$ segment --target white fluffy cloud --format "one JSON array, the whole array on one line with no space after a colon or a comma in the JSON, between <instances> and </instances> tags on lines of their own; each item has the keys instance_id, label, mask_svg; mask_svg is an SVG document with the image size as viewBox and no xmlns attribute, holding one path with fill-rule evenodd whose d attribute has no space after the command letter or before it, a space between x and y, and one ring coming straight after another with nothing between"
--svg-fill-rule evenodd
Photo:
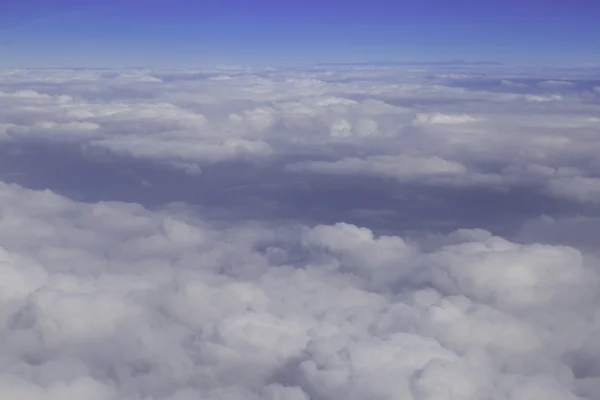
<instances>
[{"instance_id":1,"label":"white fluffy cloud","mask_svg":"<svg viewBox=\"0 0 600 400\"><path fill-rule=\"evenodd\" d=\"M418 113L412 124L419 125L424 125L447 124L460 124L472 122L476 121L476 119L468 115L449 115L440 113L426 114L422 113Z\"/></svg>"},{"instance_id":2,"label":"white fluffy cloud","mask_svg":"<svg viewBox=\"0 0 600 400\"><path fill-rule=\"evenodd\" d=\"M343 223L311 227L252 225L215 227L208 221L188 220L167 210L152 212L133 204L115 203L82 204L45 191L31 191L15 185L0 184L1 289L0 305L2 346L0 392L9 397L33 399L80 397L95 399L224 399L336 399L340 398L475 399L486 397L513 400L542 396L555 399L580 399L594 377L581 378L576 370L597 327L598 306L595 294L599 285L596 266L587 264L579 251L571 247L513 243L480 230L462 230L443 238L435 248L427 250L396 236L376 236L371 230Z\"/></svg>"},{"instance_id":3,"label":"white fluffy cloud","mask_svg":"<svg viewBox=\"0 0 600 400\"><path fill-rule=\"evenodd\" d=\"M437 80L431 81L427 71L387 68L290 71L283 69L254 70L246 68L227 70L206 71L192 70L156 71L149 70L97 71L5 71L0 74L0 119L0 140L16 142L44 141L73 142L119 155L163 163L167 166L193 166L196 175L204 166L242 160L248 162L282 159L299 152L307 156L302 160L294 159L288 171L302 170L329 174L333 172L385 178L393 177L400 181L418 181L424 175L431 175L432 161L406 168L406 160L442 160L454 175L451 184L504 187L527 185L548 195L579 202L593 202L596 197L593 184L599 173L588 161L600 150L596 139L600 126L596 120L597 110L583 97L576 94L574 81L564 73L562 79L546 79L535 84L519 84L499 73L501 92L476 88L460 87L456 82L469 81L469 73L435 71ZM574 167L582 173L571 176L514 175L511 171L530 170L532 165L556 171ZM319 156L324 152L334 155L324 160ZM436 184L447 185L449 179L440 179ZM190 173L191 168L179 168Z\"/></svg>"},{"instance_id":4,"label":"white fluffy cloud","mask_svg":"<svg viewBox=\"0 0 600 400\"><path fill-rule=\"evenodd\" d=\"M547 81L543 81L539 83L540 86L547 87L568 87L573 85L573 82L560 80L549 80Z\"/></svg>"},{"instance_id":5,"label":"white fluffy cloud","mask_svg":"<svg viewBox=\"0 0 600 400\"><path fill-rule=\"evenodd\" d=\"M349 399L464 400L594 399L600 396L599 258L597 204L600 197L599 122L591 88L579 89L575 72L533 78L526 72L427 71L400 67L339 69L218 68L214 70L120 70L59 71L9 70L0 72L0 374L0 398L30 400L80 398L95 400L326 400ZM105 181L135 173L146 205L131 202L130 181L124 180L116 193L103 192ZM498 215L498 230L510 224L505 234L482 229L476 219L461 219L466 213ZM339 215L361 215L366 224L331 220ZM378 230L369 225L388 219L401 226ZM64 162L58 179L45 179L55 165ZM436 220L436 213L449 207L452 221ZM248 207L243 217L229 204L236 202ZM525 221L521 209L532 208L533 219ZM285 215L285 203L296 208ZM176 197L183 192L201 196Z\"/></svg>"},{"instance_id":6,"label":"white fluffy cloud","mask_svg":"<svg viewBox=\"0 0 600 400\"><path fill-rule=\"evenodd\" d=\"M304 171L331 174L362 176L377 176L396 179L400 181L413 181L425 178L440 179L462 175L467 171L466 167L459 163L448 161L438 157L380 156L373 156L365 159L357 158L348 158L331 162L303 162L287 166L292 171L302 172Z\"/></svg>"}]
</instances>

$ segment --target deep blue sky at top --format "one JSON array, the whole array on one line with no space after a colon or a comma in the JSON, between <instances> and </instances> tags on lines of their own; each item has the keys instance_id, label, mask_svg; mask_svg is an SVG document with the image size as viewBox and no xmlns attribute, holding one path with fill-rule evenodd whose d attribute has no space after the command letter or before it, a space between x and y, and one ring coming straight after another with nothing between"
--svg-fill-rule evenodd
<instances>
[{"instance_id":1,"label":"deep blue sky at top","mask_svg":"<svg viewBox=\"0 0 600 400\"><path fill-rule=\"evenodd\" d=\"M17 0L3 0L0 6L0 66L166 66L208 64L270 64L374 61L378 60L411 61L479 60L508 62L553 64L600 63L600 1L596 0L315 0Z\"/></svg>"}]
</instances>

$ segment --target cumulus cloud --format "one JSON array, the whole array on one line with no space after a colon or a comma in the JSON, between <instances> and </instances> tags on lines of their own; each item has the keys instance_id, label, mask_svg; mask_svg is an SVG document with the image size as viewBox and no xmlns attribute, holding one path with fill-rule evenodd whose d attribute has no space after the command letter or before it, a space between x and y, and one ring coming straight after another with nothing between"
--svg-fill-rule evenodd
<instances>
[{"instance_id":1,"label":"cumulus cloud","mask_svg":"<svg viewBox=\"0 0 600 400\"><path fill-rule=\"evenodd\" d=\"M344 119L340 119L332 123L330 130L331 136L336 137L347 137L351 135L352 126L348 120Z\"/></svg>"},{"instance_id":2,"label":"cumulus cloud","mask_svg":"<svg viewBox=\"0 0 600 400\"><path fill-rule=\"evenodd\" d=\"M450 115L439 113L428 114L418 113L412 124L419 125L424 125L447 124L460 124L472 122L476 121L476 119L468 115Z\"/></svg>"},{"instance_id":3,"label":"cumulus cloud","mask_svg":"<svg viewBox=\"0 0 600 400\"><path fill-rule=\"evenodd\" d=\"M419 180L424 178L449 177L466 174L467 170L465 166L459 163L448 161L438 157L381 156L375 156L364 159L356 158L347 158L340 160L331 162L319 161L298 163L288 165L289 170L296 172L313 172L329 174L351 175L358 176L362 175L380 177L391 178L403 181Z\"/></svg>"},{"instance_id":4,"label":"cumulus cloud","mask_svg":"<svg viewBox=\"0 0 600 400\"><path fill-rule=\"evenodd\" d=\"M562 178L552 179L550 182L550 190L562 197L564 197L578 201L585 202L592 202L596 203L600 202L600 179L596 178L581 177L577 176L572 178Z\"/></svg>"},{"instance_id":5,"label":"cumulus cloud","mask_svg":"<svg viewBox=\"0 0 600 400\"><path fill-rule=\"evenodd\" d=\"M525 96L525 100L529 102L539 103L555 101L561 100L562 98L560 95L556 94L552 95L545 96L541 95L527 95Z\"/></svg>"},{"instance_id":6,"label":"cumulus cloud","mask_svg":"<svg viewBox=\"0 0 600 400\"><path fill-rule=\"evenodd\" d=\"M526 84L512 81L510 80L501 80L501 84L504 86L512 87L517 88L526 88L527 86Z\"/></svg>"},{"instance_id":7,"label":"cumulus cloud","mask_svg":"<svg viewBox=\"0 0 600 400\"><path fill-rule=\"evenodd\" d=\"M589 87L580 87L576 70L538 73L442 67L420 70L395 67L306 69L221 67L211 70L8 70L0 72L0 395L11 399L184 400L200 399L323 400L352 399L463 400L594 399L600 396L600 353L599 328L600 252L597 245L600 178L597 111Z\"/></svg>"},{"instance_id":8,"label":"cumulus cloud","mask_svg":"<svg viewBox=\"0 0 600 400\"><path fill-rule=\"evenodd\" d=\"M512 73L510 79L500 72L496 81L506 88L500 93L480 84L472 89L467 83L484 75L466 71L434 71L435 81L431 80L427 70L409 70L399 67L361 69L356 67L299 71L273 68L260 70L236 67L232 69L155 71L146 69L113 71L109 70L48 71L6 70L0 75L1 139L12 143L49 142L72 142L89 152L103 152L162 164L169 167L196 165L194 175L206 166L234 162L277 162L293 157L286 171L308 170L326 173L345 171L371 177L402 177L401 181L416 181L432 172L426 167L406 168L406 160L445 160L454 172L463 176L461 184L481 185L482 181L493 187L527 186L551 196L588 203L594 194L588 183L597 178L597 171L588 161L599 148L595 137L600 127L589 102L575 95L577 71L556 73L561 79L537 79ZM557 171L575 167L580 173L571 176L515 173L532 167ZM178 168L189 175L191 168ZM305 154L304 159L297 159L297 153ZM448 181L441 179L438 184L445 186ZM578 187L574 194L567 187ZM551 94L539 88L553 89Z\"/></svg>"},{"instance_id":9,"label":"cumulus cloud","mask_svg":"<svg viewBox=\"0 0 600 400\"><path fill-rule=\"evenodd\" d=\"M226 139L221 141L198 143L192 140L179 140L173 141L157 139L149 139L142 136L137 136L124 139L100 139L90 143L91 147L106 149L118 154L131 155L138 158L144 158L160 160L182 160L212 163L239 158L268 155L272 152L271 145L262 141L251 141L243 139Z\"/></svg>"},{"instance_id":10,"label":"cumulus cloud","mask_svg":"<svg viewBox=\"0 0 600 400\"><path fill-rule=\"evenodd\" d=\"M546 87L568 87L573 85L573 82L560 80L549 80L547 81L543 81L539 83L539 86Z\"/></svg>"},{"instance_id":11,"label":"cumulus cloud","mask_svg":"<svg viewBox=\"0 0 600 400\"><path fill-rule=\"evenodd\" d=\"M578 399L591 378L581 379L576 369L596 328L598 279L596 265L588 265L576 248L552 245L514 243L480 230L462 230L445 237L430 251L396 236L378 236L368 229L348 224L273 227L253 224L218 227L205 220L187 220L166 210L153 212L132 204L118 203L82 204L45 191L34 191L2 183L0 217L2 293L2 377L0 389L6 396L36 399L78 396L101 399L134 398L179 399L197 398L316 399L354 398L477 399L487 396L517 400L543 395L555 399Z\"/></svg>"}]
</instances>

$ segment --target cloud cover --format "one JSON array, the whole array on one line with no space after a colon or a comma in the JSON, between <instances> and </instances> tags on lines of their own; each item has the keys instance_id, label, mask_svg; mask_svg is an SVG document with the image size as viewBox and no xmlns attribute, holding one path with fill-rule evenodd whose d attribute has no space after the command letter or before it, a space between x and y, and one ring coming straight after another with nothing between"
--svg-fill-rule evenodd
<instances>
[{"instance_id":1,"label":"cloud cover","mask_svg":"<svg viewBox=\"0 0 600 400\"><path fill-rule=\"evenodd\" d=\"M378 236L368 229L346 224L303 226L240 225L217 228L203 220L187 221L171 211L152 212L134 204L116 203L80 204L54 194L2 183L0 233L2 240L2 392L5 397L35 399L81 396L100 399L276 398L323 399L351 398L478 399L522 399L541 396L558 399L584 398L577 395L597 393L596 362L588 357L599 350L593 339L598 326L598 265L587 262L578 249L564 246L514 243L480 230L463 230L444 237L431 251L396 236Z\"/></svg>"},{"instance_id":2,"label":"cloud cover","mask_svg":"<svg viewBox=\"0 0 600 400\"><path fill-rule=\"evenodd\" d=\"M439 78L440 71L415 71L411 68L354 68L305 70L123 71L2 71L0 133L5 157L0 196L0 397L32 400L75 398L106 400L370 399L459 400L594 399L600 394L599 287L598 246L590 238L600 231L597 215L596 110L599 100L592 83L555 84L556 78L501 70L484 77L485 87L468 71ZM325 190L323 186L346 187L345 178L362 182L330 205L301 196L296 207L319 208L323 214L239 218L232 208L227 216L190 201L144 203L111 198L101 191L92 202L70 198L64 187L47 181L45 191L31 180L38 173L14 162L33 146L70 149L80 155L61 177L70 188L93 193L101 178L85 184L76 174L88 159L111 171L147 163L155 168L141 189L163 188L176 176L196 191L218 191L200 179L212 173L232 186L218 186L254 211L253 198L276 190L278 201L264 205L273 214L300 194ZM494 199L536 189L544 199L561 199L571 213L525 219L509 213L514 231L505 237L459 219L449 231L439 231L424 223L435 213L430 193L441 193L441 203L469 190L488 191ZM375 197L360 201L361 191L376 187L378 180L397 197L417 193L402 205L427 204L416 216L416 233L378 233L375 221L402 211L393 203L380 204ZM319 216L343 207L348 200L366 224L319 221ZM532 101L530 96L559 96L548 102ZM504 204L491 204L487 210L499 212ZM244 197L245 185L254 189Z\"/></svg>"},{"instance_id":3,"label":"cloud cover","mask_svg":"<svg viewBox=\"0 0 600 400\"><path fill-rule=\"evenodd\" d=\"M275 159L287 161L290 171L388 177L401 177L399 181L420 179L421 173L400 160L437 160L455 172L452 180L441 180L435 185L485 185L503 188L529 187L553 197L586 203L597 203L598 166L594 156L598 151L597 133L599 129L597 82L576 71L562 79L528 78L531 72L494 70L486 74L443 74L406 67L348 67L335 70L319 68L303 71L279 69L226 69L202 72L193 70L55 71L4 70L2 74L0 137L12 142L41 141L74 143L96 153L101 152L171 165L212 165L235 161L262 162ZM302 161L293 156L299 153L306 155ZM505 84L514 80L517 86Z\"/></svg>"}]
</instances>

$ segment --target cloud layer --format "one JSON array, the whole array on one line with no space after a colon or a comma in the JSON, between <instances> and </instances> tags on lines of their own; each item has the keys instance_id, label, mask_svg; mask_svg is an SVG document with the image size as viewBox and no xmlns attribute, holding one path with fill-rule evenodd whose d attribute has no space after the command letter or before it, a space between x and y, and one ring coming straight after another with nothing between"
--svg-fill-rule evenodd
<instances>
[{"instance_id":1,"label":"cloud layer","mask_svg":"<svg viewBox=\"0 0 600 400\"><path fill-rule=\"evenodd\" d=\"M478 399L482 398L523 399L542 396L567 400L585 392L596 393L596 362L588 357L598 351L593 339L598 317L598 264L589 264L576 248L540 244L520 245L479 230L463 230L444 237L430 250L396 236L375 236L371 230L343 223L310 227L298 226L237 225L217 228L197 218L192 223L172 211L152 212L135 205L123 203L80 204L54 194L3 184L1 216L3 379L0 388L5 397L35 399L81 396L100 399L274 398L323 399L351 398Z\"/></svg>"},{"instance_id":2,"label":"cloud layer","mask_svg":"<svg viewBox=\"0 0 600 400\"><path fill-rule=\"evenodd\" d=\"M439 74L408 68L349 68L336 70L316 69L303 71L228 69L203 72L134 70L130 71L2 71L0 138L15 142L38 140L76 143L90 151L104 152L201 171L203 166L234 161L261 162L274 159L289 160L289 171L395 178L401 182L419 180L425 172L414 165L426 163L453 175L453 179L437 179L435 185L484 185L497 188L528 187L554 197L582 203L597 203L598 167L595 157L599 149L596 139L600 124L597 114L598 96L594 79L530 79L524 71L519 79L506 79L511 71L497 71L487 74ZM299 165L293 155L309 154Z\"/></svg>"},{"instance_id":3,"label":"cloud layer","mask_svg":"<svg viewBox=\"0 0 600 400\"><path fill-rule=\"evenodd\" d=\"M545 71L365 66L301 70L229 68L210 71L95 70L63 71L4 70L0 75L0 141L0 397L9 399L174 400L327 400L350 399L464 400L595 399L600 395L599 254L595 238L600 231L598 149L598 83L584 71Z\"/></svg>"}]
</instances>

